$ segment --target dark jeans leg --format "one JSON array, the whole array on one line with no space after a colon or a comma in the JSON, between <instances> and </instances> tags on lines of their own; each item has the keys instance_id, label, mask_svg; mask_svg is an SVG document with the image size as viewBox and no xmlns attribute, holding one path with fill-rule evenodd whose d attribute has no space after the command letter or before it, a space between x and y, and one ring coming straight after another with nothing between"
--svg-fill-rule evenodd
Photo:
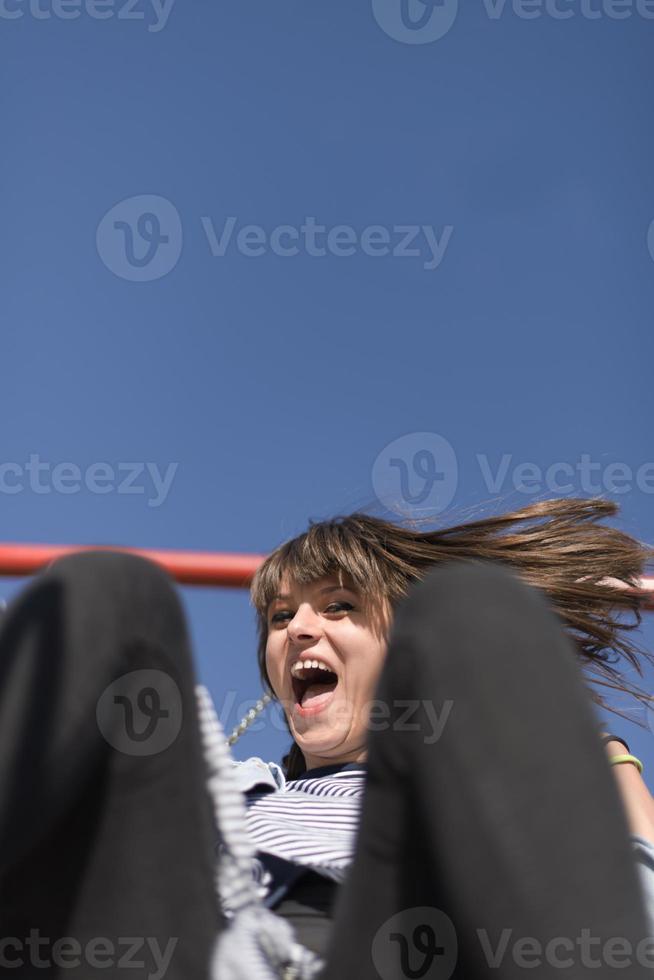
<instances>
[{"instance_id":1,"label":"dark jeans leg","mask_svg":"<svg viewBox=\"0 0 654 980\"><path fill-rule=\"evenodd\" d=\"M406 598L397 613L376 698L390 708L390 719L384 726L378 709L369 736L369 773L354 864L339 897L324 980L372 980L410 977L521 980L528 976L561 980L614 977L642 980L651 973L652 943L642 949L647 930L644 905L630 851L626 818L598 733L598 725L571 641L543 594L525 585L508 568L485 562L458 562L435 568ZM434 714L444 725L435 738ZM407 704L420 708L408 714Z\"/></svg>"},{"instance_id":2,"label":"dark jeans leg","mask_svg":"<svg viewBox=\"0 0 654 980\"><path fill-rule=\"evenodd\" d=\"M0 929L2 972L19 978L131 978L135 980L205 980L219 921L213 882L213 824L207 795L194 692L195 678L182 608L168 576L154 565L137 557L98 551L63 558L31 582L6 611L0 632Z\"/></svg>"}]
</instances>

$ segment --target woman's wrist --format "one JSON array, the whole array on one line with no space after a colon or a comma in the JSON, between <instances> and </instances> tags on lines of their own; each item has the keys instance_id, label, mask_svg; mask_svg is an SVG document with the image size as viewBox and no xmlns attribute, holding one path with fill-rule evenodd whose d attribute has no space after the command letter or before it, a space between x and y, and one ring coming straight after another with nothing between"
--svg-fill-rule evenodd
<instances>
[{"instance_id":1,"label":"woman's wrist","mask_svg":"<svg viewBox=\"0 0 654 980\"><path fill-rule=\"evenodd\" d=\"M636 764L624 762L612 765L612 769L624 808L630 832L654 843L654 802ZM602 734L608 759L631 754L628 744L620 739Z\"/></svg>"},{"instance_id":2,"label":"woman's wrist","mask_svg":"<svg viewBox=\"0 0 654 980\"><path fill-rule=\"evenodd\" d=\"M647 840L654 844L654 802L646 784L635 766L630 764L617 764L611 768L625 809L630 832Z\"/></svg>"}]
</instances>

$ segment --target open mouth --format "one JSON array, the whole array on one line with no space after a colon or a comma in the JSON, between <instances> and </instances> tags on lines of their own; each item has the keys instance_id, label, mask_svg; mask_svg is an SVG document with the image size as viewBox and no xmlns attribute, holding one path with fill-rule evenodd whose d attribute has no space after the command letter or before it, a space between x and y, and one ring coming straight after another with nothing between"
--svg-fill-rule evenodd
<instances>
[{"instance_id":1,"label":"open mouth","mask_svg":"<svg viewBox=\"0 0 654 980\"><path fill-rule=\"evenodd\" d=\"M317 667L302 667L295 670L292 676L292 683L296 710L303 715L313 714L324 709L332 699L338 682L338 677L333 671Z\"/></svg>"}]
</instances>

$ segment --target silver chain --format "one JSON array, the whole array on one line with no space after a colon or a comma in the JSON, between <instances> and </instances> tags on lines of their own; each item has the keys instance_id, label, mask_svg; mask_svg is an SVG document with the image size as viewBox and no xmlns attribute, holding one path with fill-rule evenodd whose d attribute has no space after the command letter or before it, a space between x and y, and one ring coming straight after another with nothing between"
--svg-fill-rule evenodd
<instances>
[{"instance_id":1,"label":"silver chain","mask_svg":"<svg viewBox=\"0 0 654 980\"><path fill-rule=\"evenodd\" d=\"M225 743L229 746L233 745L242 734L246 731L249 726L272 699L270 695L266 693L256 703L254 707L247 712L247 713L235 728L227 739Z\"/></svg>"}]
</instances>

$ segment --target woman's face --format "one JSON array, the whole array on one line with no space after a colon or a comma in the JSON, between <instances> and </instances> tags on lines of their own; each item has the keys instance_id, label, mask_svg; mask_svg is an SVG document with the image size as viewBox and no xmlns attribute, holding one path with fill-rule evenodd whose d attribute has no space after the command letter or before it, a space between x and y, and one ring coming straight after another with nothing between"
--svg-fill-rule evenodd
<instances>
[{"instance_id":1,"label":"woman's face","mask_svg":"<svg viewBox=\"0 0 654 980\"><path fill-rule=\"evenodd\" d=\"M346 578L340 587L338 576L330 575L304 586L283 579L278 595L268 607L268 636L266 648L266 666L271 685L286 714L292 734L304 756L307 769L349 761L364 760L369 711L386 652L390 610L387 602L382 609L372 607ZM322 667L306 665L316 660Z\"/></svg>"}]
</instances>

